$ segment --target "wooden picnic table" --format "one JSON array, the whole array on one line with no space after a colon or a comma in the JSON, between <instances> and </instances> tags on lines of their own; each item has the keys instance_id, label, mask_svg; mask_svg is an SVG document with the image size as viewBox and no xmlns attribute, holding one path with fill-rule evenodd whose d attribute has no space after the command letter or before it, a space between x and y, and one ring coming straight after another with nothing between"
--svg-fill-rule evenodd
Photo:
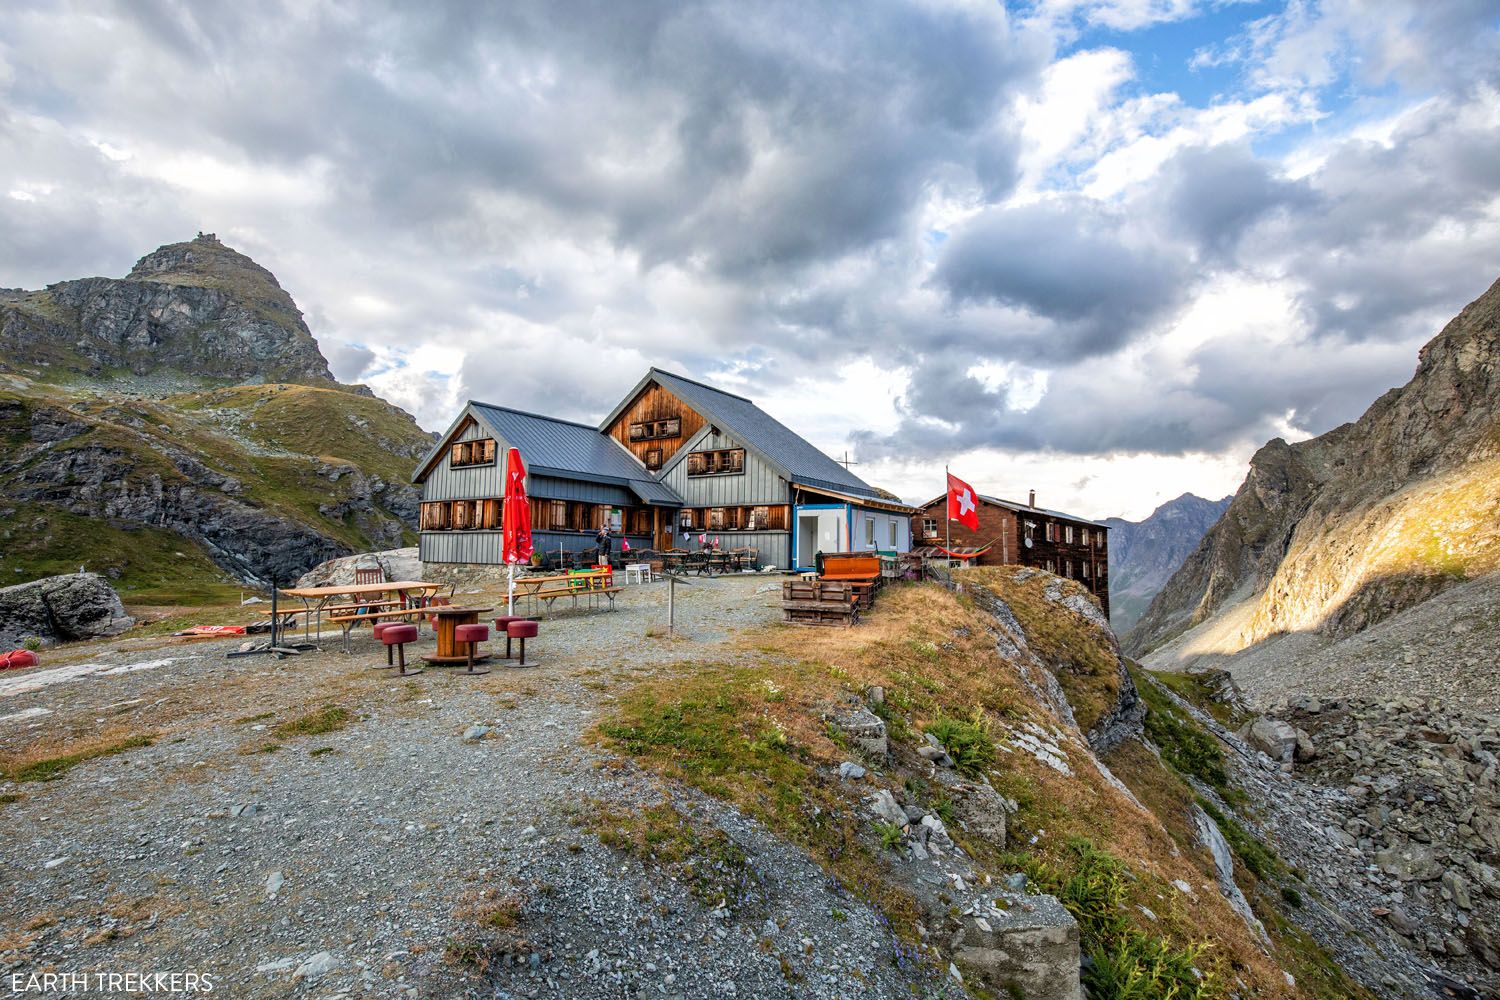
<instances>
[{"instance_id":1,"label":"wooden picnic table","mask_svg":"<svg viewBox=\"0 0 1500 1000\"><path fill-rule=\"evenodd\" d=\"M304 610L304 639L310 639L312 622L315 617L320 640L323 613L334 609L333 600L346 596L355 598L352 609L369 608L370 614L332 615L329 620L342 626L344 649L348 651L349 632L361 620L376 621L383 617L412 617L411 609L425 603L445 584L417 581L389 581L381 583L334 585L321 587L280 589L280 594L301 600ZM382 599L387 595L395 595L396 607ZM358 602L360 596L372 596L372 601Z\"/></svg>"},{"instance_id":2,"label":"wooden picnic table","mask_svg":"<svg viewBox=\"0 0 1500 1000\"><path fill-rule=\"evenodd\" d=\"M493 611L492 607L435 606L425 610L436 618L435 630L437 639L436 653L422 656L427 663L438 665L467 664L470 660L466 652L461 652L455 636L457 626L463 624L478 624L480 615ZM475 664L487 661L492 654L477 654L472 658Z\"/></svg>"},{"instance_id":3,"label":"wooden picnic table","mask_svg":"<svg viewBox=\"0 0 1500 1000\"><path fill-rule=\"evenodd\" d=\"M576 571L564 574L524 576L515 579L515 596L528 601L528 607L534 610L535 602L541 599L550 608L555 600L561 597L569 597L576 608L579 596L587 598L592 607L597 597L604 596L609 602L609 607L613 610L615 597L621 588L612 584L613 571L601 568L587 571Z\"/></svg>"}]
</instances>

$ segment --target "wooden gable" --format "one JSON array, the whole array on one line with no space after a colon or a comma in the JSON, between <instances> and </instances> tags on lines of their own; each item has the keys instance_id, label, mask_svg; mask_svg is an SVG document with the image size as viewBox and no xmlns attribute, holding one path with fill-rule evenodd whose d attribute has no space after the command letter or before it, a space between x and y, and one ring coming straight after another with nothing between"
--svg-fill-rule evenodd
<instances>
[{"instance_id":1,"label":"wooden gable","mask_svg":"<svg viewBox=\"0 0 1500 1000\"><path fill-rule=\"evenodd\" d=\"M706 425L705 418L653 380L643 388L607 429L607 433L626 447L652 471L664 467L678 451Z\"/></svg>"}]
</instances>

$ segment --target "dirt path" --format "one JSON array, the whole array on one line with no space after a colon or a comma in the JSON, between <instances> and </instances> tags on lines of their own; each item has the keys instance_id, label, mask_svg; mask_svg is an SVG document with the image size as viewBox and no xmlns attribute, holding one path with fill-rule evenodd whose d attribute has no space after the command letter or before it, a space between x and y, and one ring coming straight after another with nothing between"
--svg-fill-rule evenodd
<instances>
[{"instance_id":1,"label":"dirt path","mask_svg":"<svg viewBox=\"0 0 1500 1000\"><path fill-rule=\"evenodd\" d=\"M724 828L745 851L764 891L742 913L705 907L682 882L607 848L571 820L594 799L628 810L661 798L653 780L605 761L579 739L630 681L687 661L755 658L753 635L775 617L771 580L720 578L678 591L679 639L647 638L665 619L666 585L628 588L618 611L547 619L530 651L542 666L469 678L436 669L406 680L369 667L384 660L379 647L362 634L352 656L330 651L284 660L223 657L233 643L124 642L91 647L83 660L10 677L0 692L0 752L11 765L150 735L154 744L83 762L53 782L0 782L6 836L0 839L0 970L5 974L179 971L211 976L220 996L833 996L906 994L922 980L890 963L889 935L876 914L832 888L809 858L716 804L679 796L680 805ZM348 723L321 733L278 734L277 727L331 707L348 712ZM495 899L509 900L520 915L500 936L511 944L474 951L469 942L496 939ZM463 738L476 725L493 729L482 739ZM494 595L460 595L469 604Z\"/></svg>"}]
</instances>

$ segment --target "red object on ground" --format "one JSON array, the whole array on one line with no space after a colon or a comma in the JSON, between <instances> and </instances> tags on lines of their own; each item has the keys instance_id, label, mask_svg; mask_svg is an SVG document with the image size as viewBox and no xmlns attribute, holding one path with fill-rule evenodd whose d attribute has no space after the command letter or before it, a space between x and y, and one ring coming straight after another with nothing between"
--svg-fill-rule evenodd
<instances>
[{"instance_id":1,"label":"red object on ground","mask_svg":"<svg viewBox=\"0 0 1500 1000\"><path fill-rule=\"evenodd\" d=\"M0 670L13 669L20 669L35 666L39 663L39 659L35 653L30 650L18 649L4 654L0 654Z\"/></svg>"},{"instance_id":2,"label":"red object on ground","mask_svg":"<svg viewBox=\"0 0 1500 1000\"><path fill-rule=\"evenodd\" d=\"M949 519L957 521L973 531L977 531L979 527L976 496L975 492L971 486L949 473L947 477L947 490L948 494L947 511Z\"/></svg>"},{"instance_id":3,"label":"red object on ground","mask_svg":"<svg viewBox=\"0 0 1500 1000\"><path fill-rule=\"evenodd\" d=\"M507 458L506 483L502 508L502 560L506 563L529 563L533 553L530 509L525 487L526 470L518 449L510 447Z\"/></svg>"},{"instance_id":4,"label":"red object on ground","mask_svg":"<svg viewBox=\"0 0 1500 1000\"><path fill-rule=\"evenodd\" d=\"M460 624L455 627L455 640L460 643L470 643L487 641L490 633L489 627L483 624Z\"/></svg>"},{"instance_id":5,"label":"red object on ground","mask_svg":"<svg viewBox=\"0 0 1500 1000\"><path fill-rule=\"evenodd\" d=\"M245 626L223 625L196 625L182 631L174 633L174 636L213 635L242 635L246 634Z\"/></svg>"}]
</instances>

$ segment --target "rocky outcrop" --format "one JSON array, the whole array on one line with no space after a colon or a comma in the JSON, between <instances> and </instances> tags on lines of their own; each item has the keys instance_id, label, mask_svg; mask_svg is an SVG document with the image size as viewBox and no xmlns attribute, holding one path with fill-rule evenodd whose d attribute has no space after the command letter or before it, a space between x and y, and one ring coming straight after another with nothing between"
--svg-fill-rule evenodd
<instances>
[{"instance_id":1,"label":"rocky outcrop","mask_svg":"<svg viewBox=\"0 0 1500 1000\"><path fill-rule=\"evenodd\" d=\"M1246 480L1219 521L1156 598L1124 642L1128 651L1143 656L1187 631L1221 618L1226 624L1214 640L1216 653L1231 654L1270 636L1301 630L1348 636L1463 581L1500 568L1500 368L1500 285L1498 281L1423 348L1413 380L1379 398L1359 420L1297 445L1275 439L1255 454Z\"/></svg>"},{"instance_id":2,"label":"rocky outcrop","mask_svg":"<svg viewBox=\"0 0 1500 1000\"><path fill-rule=\"evenodd\" d=\"M314 567L297 580L296 587L319 587L354 583L356 569L381 569L386 580L424 580L417 547L403 548L363 553L331 560Z\"/></svg>"},{"instance_id":3,"label":"rocky outcrop","mask_svg":"<svg viewBox=\"0 0 1500 1000\"><path fill-rule=\"evenodd\" d=\"M1159 506L1145 520L1134 522L1119 518L1109 518L1102 522L1109 526L1109 587L1111 624L1117 633L1123 635L1138 621L1154 597L1198 546L1203 537L1228 508L1231 497L1213 501L1187 493Z\"/></svg>"},{"instance_id":4,"label":"rocky outcrop","mask_svg":"<svg viewBox=\"0 0 1500 1000\"><path fill-rule=\"evenodd\" d=\"M6 365L24 369L40 363L98 377L123 368L138 377L165 372L219 382L334 382L328 366L294 303L270 272L206 234L191 241L164 246L142 258L124 279L90 278L59 282L40 292L0 291L0 352Z\"/></svg>"},{"instance_id":5,"label":"rocky outcrop","mask_svg":"<svg viewBox=\"0 0 1500 1000\"><path fill-rule=\"evenodd\" d=\"M127 615L119 597L107 582L97 574L80 573L51 577L0 589L0 648L9 648L36 641L44 645L115 635L134 625L134 619Z\"/></svg>"}]
</instances>

